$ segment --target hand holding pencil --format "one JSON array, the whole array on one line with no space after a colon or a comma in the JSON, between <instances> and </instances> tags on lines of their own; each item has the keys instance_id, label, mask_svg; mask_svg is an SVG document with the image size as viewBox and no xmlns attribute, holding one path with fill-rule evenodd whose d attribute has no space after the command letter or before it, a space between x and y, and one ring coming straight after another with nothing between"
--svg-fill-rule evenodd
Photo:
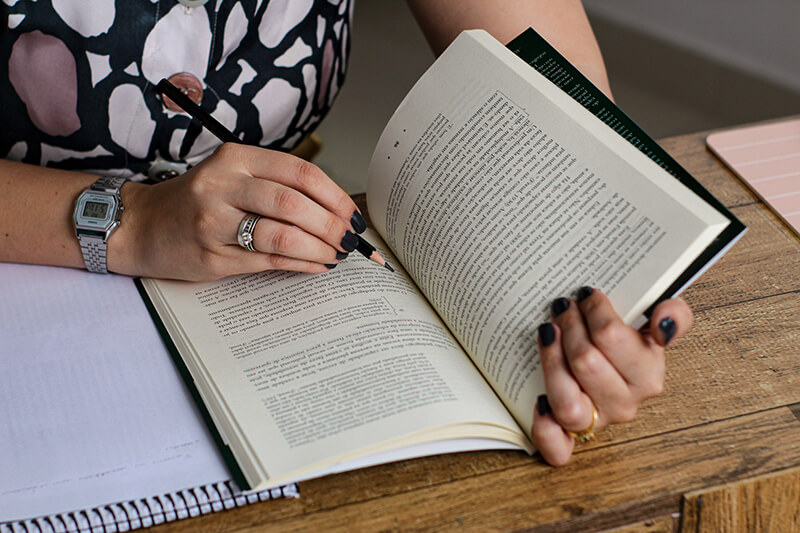
<instances>
[{"instance_id":1,"label":"hand holding pencil","mask_svg":"<svg viewBox=\"0 0 800 533\"><path fill-rule=\"evenodd\" d=\"M216 136L220 141L240 144L241 140L205 111L166 79L162 79L157 86L158 90L169 98ZM355 243L355 249L367 258L393 272L392 268L375 248L358 234L366 230L366 224L356 208L350 218L351 224L356 234L354 239L346 234L340 244L347 253L353 251L353 243ZM241 228L237 241L250 251L257 251L254 246L245 246L242 241L247 239L247 234L243 240ZM249 237L252 242L255 225L255 221ZM326 265L330 268L336 267L334 262ZM244 218L240 227L247 222ZM260 217L251 220L259 221ZM337 259L341 258L337 254Z\"/></svg>"},{"instance_id":2,"label":"hand holding pencil","mask_svg":"<svg viewBox=\"0 0 800 533\"><path fill-rule=\"evenodd\" d=\"M313 273L327 272L355 250L368 251L357 233L366 230L366 224L350 196L314 165L287 153L242 144L225 142L203 161L179 176L155 185L127 182L122 189L122 199L125 209L120 226L108 244L109 270L127 275L196 281L217 279L236 274L275 270L283 270ZM386 265L378 252L371 252L372 259L378 264ZM229 141L233 134L218 132ZM178 91L175 101L184 95Z\"/></svg>"}]
</instances>

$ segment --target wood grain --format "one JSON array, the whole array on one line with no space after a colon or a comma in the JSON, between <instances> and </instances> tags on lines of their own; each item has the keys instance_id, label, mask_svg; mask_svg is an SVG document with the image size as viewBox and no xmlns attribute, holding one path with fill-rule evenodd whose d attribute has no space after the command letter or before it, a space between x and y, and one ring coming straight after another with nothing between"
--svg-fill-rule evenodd
<instances>
[{"instance_id":1,"label":"wood grain","mask_svg":"<svg viewBox=\"0 0 800 533\"><path fill-rule=\"evenodd\" d=\"M800 469L796 467L787 470L757 477L747 480L692 492L686 495L684 505L684 517L681 530L686 533L780 532L787 533L800 532Z\"/></svg>"},{"instance_id":2,"label":"wood grain","mask_svg":"<svg viewBox=\"0 0 800 533\"><path fill-rule=\"evenodd\" d=\"M667 374L664 393L644 404L633 422L608 428L597 437L594 446L610 443L620 443L643 436L690 427L766 409L800 402L800 305L800 298L795 294L786 294L760 300L709 309L696 313L696 324L692 331L667 352Z\"/></svg>"},{"instance_id":3,"label":"wood grain","mask_svg":"<svg viewBox=\"0 0 800 533\"><path fill-rule=\"evenodd\" d=\"M792 446L800 437L800 423L788 409L781 408L681 431L578 454L573 462L562 468L546 467L536 460L477 474L465 474L458 480L441 471L418 477L419 470L405 468L416 461L323 478L317 482L301 484L302 498L297 502L270 502L232 512L175 523L178 527L193 531L229 530L242 531L425 531L455 529L550 531L601 531L647 519L641 514L664 517L680 511L683 493L797 465L800 460L800 447ZM370 486L362 484L364 473L378 485L392 486L392 493L377 497ZM471 454L474 461L494 453ZM258 507L258 523L251 521ZM232 519L221 522L228 514Z\"/></svg>"},{"instance_id":4,"label":"wood grain","mask_svg":"<svg viewBox=\"0 0 800 533\"><path fill-rule=\"evenodd\" d=\"M775 510L798 523L800 448L800 262L800 241L759 201L705 149L706 132L666 139L662 145L750 227L748 234L686 292L685 297L695 310L696 322L693 330L667 351L667 385L662 395L645 403L634 422L605 429L597 439L579 449L570 464L558 469L547 466L541 459L514 452L475 452L417 459L330 476L300 483L301 499L261 503L230 511L158 526L158 531L437 531L441 530L498 531L616 531L621 533L672 532L680 526L678 516L685 510L682 526L685 531L790 531L770 513L768 504L775 502ZM367 216L364 194L354 198Z\"/></svg>"},{"instance_id":5,"label":"wood grain","mask_svg":"<svg viewBox=\"0 0 800 533\"><path fill-rule=\"evenodd\" d=\"M752 194L732 173L722 166L718 159L705 148L705 139L711 132L702 132L693 134L664 139L658 142L668 152L714 195L724 204L729 207L744 205L757 202L757 197Z\"/></svg>"},{"instance_id":6,"label":"wood grain","mask_svg":"<svg viewBox=\"0 0 800 533\"><path fill-rule=\"evenodd\" d=\"M649 520L609 530L605 533L678 533L680 525L679 515L675 515L657 519Z\"/></svg>"},{"instance_id":7,"label":"wood grain","mask_svg":"<svg viewBox=\"0 0 800 533\"><path fill-rule=\"evenodd\" d=\"M714 307L734 305L741 302L750 301L781 294L797 293L800 286L800 249L797 238L772 214L756 203L733 209L734 214L748 226L748 231L732 249L693 284L686 292L684 296L697 312Z\"/></svg>"}]
</instances>

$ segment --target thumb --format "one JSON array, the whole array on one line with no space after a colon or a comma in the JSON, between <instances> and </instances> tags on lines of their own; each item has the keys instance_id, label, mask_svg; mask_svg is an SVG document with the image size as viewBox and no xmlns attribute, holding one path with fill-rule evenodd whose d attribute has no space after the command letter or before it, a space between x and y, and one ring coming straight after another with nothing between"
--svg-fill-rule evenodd
<instances>
[{"instance_id":1,"label":"thumb","mask_svg":"<svg viewBox=\"0 0 800 533\"><path fill-rule=\"evenodd\" d=\"M654 339L656 343L662 346L667 346L690 330L694 321L694 317L691 309L682 298L675 298L664 301L657 305L652 314L649 325L649 335Z\"/></svg>"}]
</instances>

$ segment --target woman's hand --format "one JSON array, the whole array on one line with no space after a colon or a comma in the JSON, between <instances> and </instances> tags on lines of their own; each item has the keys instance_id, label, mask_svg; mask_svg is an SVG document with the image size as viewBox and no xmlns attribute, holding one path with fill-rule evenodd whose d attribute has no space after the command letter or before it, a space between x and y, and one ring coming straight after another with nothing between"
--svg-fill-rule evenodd
<instances>
[{"instance_id":1,"label":"woman's hand","mask_svg":"<svg viewBox=\"0 0 800 533\"><path fill-rule=\"evenodd\" d=\"M641 402L660 393L663 389L665 364L664 347L691 328L693 317L692 311L682 299L665 300L655 308L648 325L639 332L624 324L606 296L599 290L586 287L579 290L576 301L560 298L552 304L553 321L539 326L539 343L542 365L545 376L546 396L540 396L534 413L533 436L535 444L547 462L554 465L563 465L570 459L576 439L567 432L579 433L592 427L593 408L597 411L596 431L612 423L626 422L633 419Z\"/></svg>"},{"instance_id":2,"label":"woman's hand","mask_svg":"<svg viewBox=\"0 0 800 533\"><path fill-rule=\"evenodd\" d=\"M125 274L192 280L218 279L232 274L270 270L289 270L313 273L325 272L356 248L357 240L354 231L362 232L366 225L351 198L315 165L288 154L245 145L224 144L210 157L181 176L158 185L126 184L121 191L125 209L119 230L109 239L109 270ZM238 244L237 237L240 222L249 212L262 216L253 233L256 252L247 251Z\"/></svg>"}]
</instances>

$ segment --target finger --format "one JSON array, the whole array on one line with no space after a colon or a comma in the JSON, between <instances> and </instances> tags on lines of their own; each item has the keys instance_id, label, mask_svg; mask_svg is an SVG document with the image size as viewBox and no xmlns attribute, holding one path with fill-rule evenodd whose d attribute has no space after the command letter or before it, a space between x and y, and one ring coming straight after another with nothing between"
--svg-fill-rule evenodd
<instances>
[{"instance_id":1,"label":"finger","mask_svg":"<svg viewBox=\"0 0 800 533\"><path fill-rule=\"evenodd\" d=\"M537 401L537 407L534 412L532 436L534 444L547 463L558 467L567 463L574 449L574 439L566 433L554 417L546 395L541 395Z\"/></svg>"},{"instance_id":2,"label":"finger","mask_svg":"<svg viewBox=\"0 0 800 533\"><path fill-rule=\"evenodd\" d=\"M617 421L624 410L627 419L629 406L632 402L630 389L626 381L606 357L592 342L581 312L575 303L565 298L560 298L554 302L552 308L554 320L562 331L562 347L569 370L597 408L601 427L610 421ZM591 424L591 411L590 409L588 421L580 430L584 429ZM565 429L576 430L570 427Z\"/></svg>"},{"instance_id":3,"label":"finger","mask_svg":"<svg viewBox=\"0 0 800 533\"><path fill-rule=\"evenodd\" d=\"M649 331L650 336L661 346L667 346L676 339L686 334L691 328L694 321L694 317L691 309L682 298L673 298L675 299L666 300L657 305L651 316Z\"/></svg>"},{"instance_id":4,"label":"finger","mask_svg":"<svg viewBox=\"0 0 800 533\"><path fill-rule=\"evenodd\" d=\"M583 286L578 292L578 307L582 313L591 342L602 352L618 373L629 383L636 383L648 378L653 370L653 358L659 355L640 333L625 324L616 312L607 296L601 290Z\"/></svg>"},{"instance_id":5,"label":"finger","mask_svg":"<svg viewBox=\"0 0 800 533\"><path fill-rule=\"evenodd\" d=\"M260 218L253 231L253 245L258 252L283 256L323 264L334 264L347 257L346 252L341 252L320 239L299 228L268 218Z\"/></svg>"},{"instance_id":6,"label":"finger","mask_svg":"<svg viewBox=\"0 0 800 533\"><path fill-rule=\"evenodd\" d=\"M302 193L284 185L266 180L250 180L245 187L240 187L233 202L243 210L259 214L261 216L293 225L318 238L340 251L351 252L355 249L358 243L357 237L341 219Z\"/></svg>"},{"instance_id":7,"label":"finger","mask_svg":"<svg viewBox=\"0 0 800 533\"><path fill-rule=\"evenodd\" d=\"M589 427L592 421L592 401L582 390L569 368L562 349L562 332L551 323L544 323L539 328L539 338L540 358L544 375L545 387L553 416L558 422L562 428L575 432L579 432Z\"/></svg>"},{"instance_id":8,"label":"finger","mask_svg":"<svg viewBox=\"0 0 800 533\"><path fill-rule=\"evenodd\" d=\"M247 150L242 160L245 167L252 176L276 182L294 190L300 191L346 223L349 230L361 233L366 229L366 225L357 207L350 196L317 166L300 158L287 153L273 151L269 151L269 157L265 157L265 150L257 147L242 146Z\"/></svg>"},{"instance_id":9,"label":"finger","mask_svg":"<svg viewBox=\"0 0 800 533\"><path fill-rule=\"evenodd\" d=\"M234 271L229 271L224 275L238 274L276 270L279 271L291 271L309 273L323 273L329 271L329 267L318 263L275 254L269 254L249 251L239 248L237 243L238 250L232 250L232 255L229 257L230 263L234 265Z\"/></svg>"}]
</instances>

